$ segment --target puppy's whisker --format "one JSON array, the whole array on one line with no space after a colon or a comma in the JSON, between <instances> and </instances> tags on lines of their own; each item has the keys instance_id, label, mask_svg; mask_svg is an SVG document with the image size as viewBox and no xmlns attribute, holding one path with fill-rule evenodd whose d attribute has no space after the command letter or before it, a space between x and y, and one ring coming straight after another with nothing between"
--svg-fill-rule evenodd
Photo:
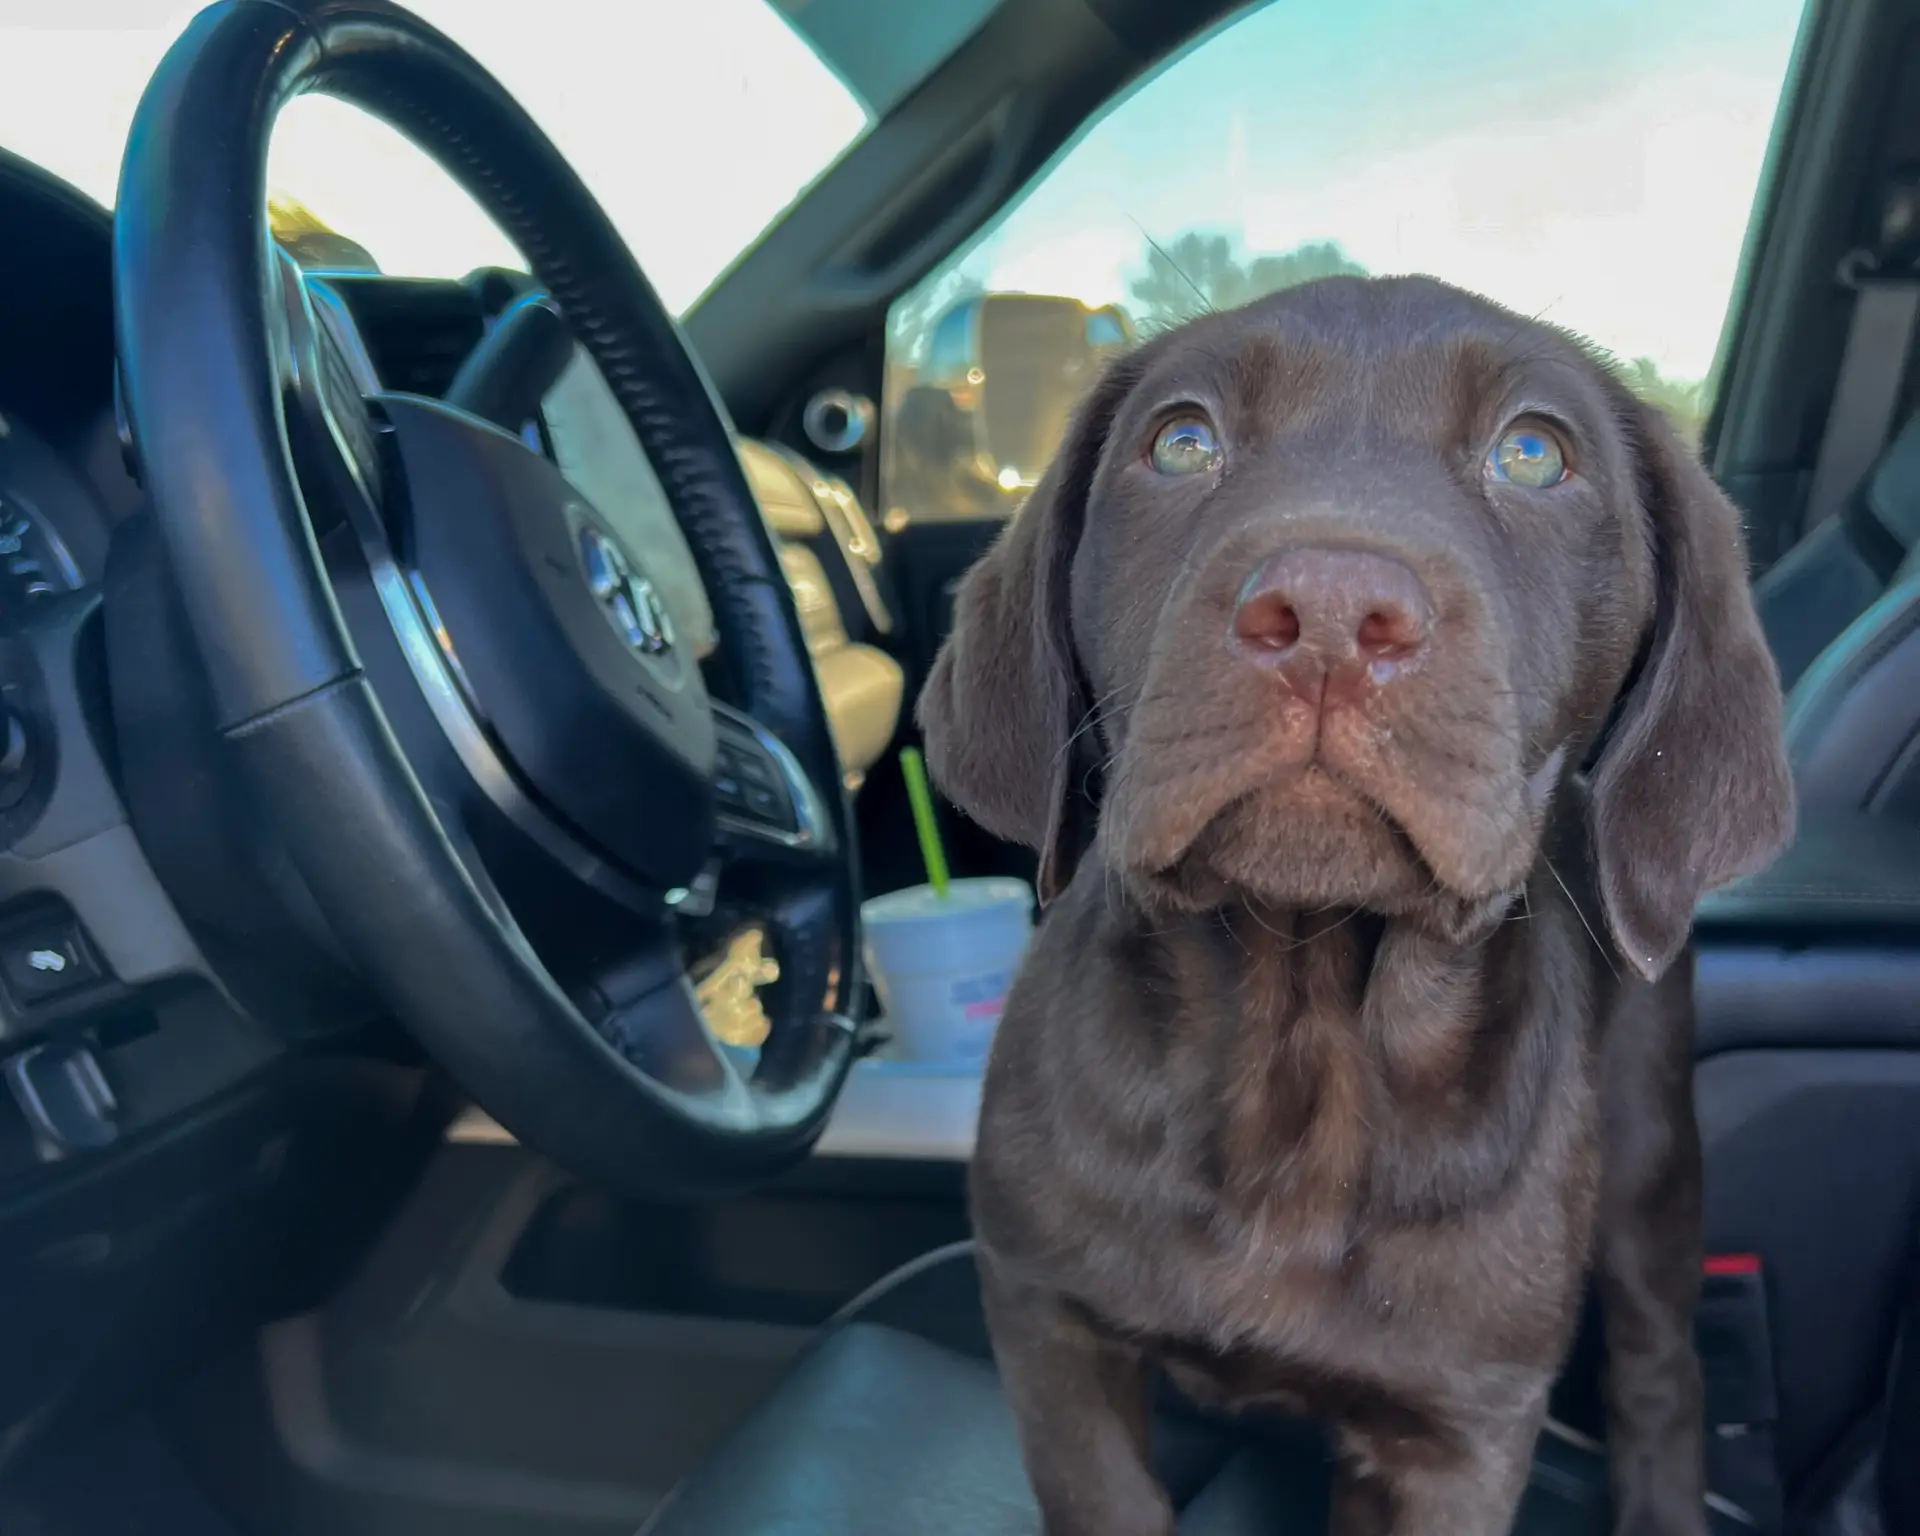
<instances>
[{"instance_id":1,"label":"puppy's whisker","mask_svg":"<svg viewBox=\"0 0 1920 1536\"><path fill-rule=\"evenodd\" d=\"M1614 965L1608 946L1603 942L1581 905L1546 853L1543 849L1540 855L1541 862L1565 896L1600 956L1615 979L1619 979L1618 969Z\"/></svg>"},{"instance_id":2,"label":"puppy's whisker","mask_svg":"<svg viewBox=\"0 0 1920 1536\"><path fill-rule=\"evenodd\" d=\"M1054 758L1055 766L1066 757L1076 743L1089 731L1095 729L1111 716L1112 711L1101 712L1105 706L1116 703L1119 696L1126 691L1126 684L1120 684L1110 689L1095 700L1085 710L1079 723L1059 749Z\"/></svg>"},{"instance_id":3,"label":"puppy's whisker","mask_svg":"<svg viewBox=\"0 0 1920 1536\"><path fill-rule=\"evenodd\" d=\"M1191 275L1178 263L1158 240L1137 220L1130 215L1130 221L1134 222L1142 237L1154 253L1158 255L1192 292L1199 303L1201 313L1210 314L1215 313L1215 306Z\"/></svg>"}]
</instances>

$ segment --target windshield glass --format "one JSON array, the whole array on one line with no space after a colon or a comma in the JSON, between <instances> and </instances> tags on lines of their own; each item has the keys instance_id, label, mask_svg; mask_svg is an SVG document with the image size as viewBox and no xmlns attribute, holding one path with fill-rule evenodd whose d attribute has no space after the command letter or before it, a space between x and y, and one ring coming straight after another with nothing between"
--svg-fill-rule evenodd
<instances>
[{"instance_id":1,"label":"windshield glass","mask_svg":"<svg viewBox=\"0 0 1920 1536\"><path fill-rule=\"evenodd\" d=\"M628 0L409 0L410 7L472 52L539 121L612 216L669 306L682 312L881 116L976 30L994 0ZM128 124L152 70L198 6L178 0L0 0L0 146L48 168L110 206ZM363 248L385 272L456 277L484 264L523 265L514 249L445 174L388 128L338 101L315 97L294 102L281 117L270 160L270 191Z\"/></svg>"}]
</instances>

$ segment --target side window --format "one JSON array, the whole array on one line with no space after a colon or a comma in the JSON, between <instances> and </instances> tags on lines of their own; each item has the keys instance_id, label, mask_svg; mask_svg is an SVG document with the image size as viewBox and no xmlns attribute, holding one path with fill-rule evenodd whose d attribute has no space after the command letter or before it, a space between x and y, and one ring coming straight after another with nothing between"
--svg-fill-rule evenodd
<instances>
[{"instance_id":1,"label":"side window","mask_svg":"<svg viewBox=\"0 0 1920 1536\"><path fill-rule=\"evenodd\" d=\"M1230 22L1111 109L987 232L895 303L888 318L881 500L889 527L925 519L1008 515L1056 446L1068 412L1104 354L1207 308L1228 308L1295 284L1335 274L1429 273L1581 334L1617 361L1625 377L1695 439L1709 406L1714 364L1804 0L1594 0L1548 7L1531 0L1351 0L1339 7L1280 0Z\"/></svg>"}]
</instances>

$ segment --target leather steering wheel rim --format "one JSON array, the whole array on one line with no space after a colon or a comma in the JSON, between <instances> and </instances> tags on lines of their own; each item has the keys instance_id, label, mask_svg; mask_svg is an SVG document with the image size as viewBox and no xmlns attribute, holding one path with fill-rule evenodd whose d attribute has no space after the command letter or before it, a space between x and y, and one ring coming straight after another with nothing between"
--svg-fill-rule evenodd
<instances>
[{"instance_id":1,"label":"leather steering wheel rim","mask_svg":"<svg viewBox=\"0 0 1920 1536\"><path fill-rule=\"evenodd\" d=\"M835 749L790 591L708 382L624 242L560 153L504 89L450 40L384 0L225 0L192 21L151 81L133 124L115 219L115 288L121 388L140 467L209 682L224 746L269 818L342 948L400 1022L503 1126L565 1166L629 1191L683 1195L733 1189L760 1181L804 1154L819 1134L857 1049L850 1011L861 987L853 832ZM267 148L282 105L310 89L341 97L381 117L436 158L519 245L622 405L687 535L707 587L734 701L790 751L816 788L843 857L830 874L790 889L783 905L780 999L752 1081L702 1069L686 1082L660 1081L585 1017L550 975L450 840L390 726L335 597L291 460L273 312L280 300L265 214ZM691 992L678 970L654 1006L692 1008Z\"/></svg>"}]
</instances>

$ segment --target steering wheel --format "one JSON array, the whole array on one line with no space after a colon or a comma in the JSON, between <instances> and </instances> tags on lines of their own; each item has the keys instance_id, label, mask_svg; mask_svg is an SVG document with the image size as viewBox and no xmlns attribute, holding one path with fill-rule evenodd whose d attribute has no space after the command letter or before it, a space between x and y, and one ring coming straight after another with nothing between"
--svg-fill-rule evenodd
<instances>
[{"instance_id":1,"label":"steering wheel","mask_svg":"<svg viewBox=\"0 0 1920 1536\"><path fill-rule=\"evenodd\" d=\"M209 685L224 746L343 954L391 1013L503 1127L568 1168L630 1192L687 1197L754 1185L807 1153L864 1041L851 1017L861 989L856 851L839 765L793 600L710 386L626 245L565 159L504 89L451 41L384 0L224 0L190 24L149 84L131 131L116 213L115 285L120 383L134 450ZM522 439L441 402L405 395L362 397L306 284L268 238L265 183L269 138L280 107L309 89L339 96L383 118L435 157L515 241L622 406L692 547L715 614L713 678L675 633L636 548ZM781 975L763 999L771 1032L745 1075L707 1031L682 959L681 930L718 887L750 911L771 942Z\"/></svg>"}]
</instances>

